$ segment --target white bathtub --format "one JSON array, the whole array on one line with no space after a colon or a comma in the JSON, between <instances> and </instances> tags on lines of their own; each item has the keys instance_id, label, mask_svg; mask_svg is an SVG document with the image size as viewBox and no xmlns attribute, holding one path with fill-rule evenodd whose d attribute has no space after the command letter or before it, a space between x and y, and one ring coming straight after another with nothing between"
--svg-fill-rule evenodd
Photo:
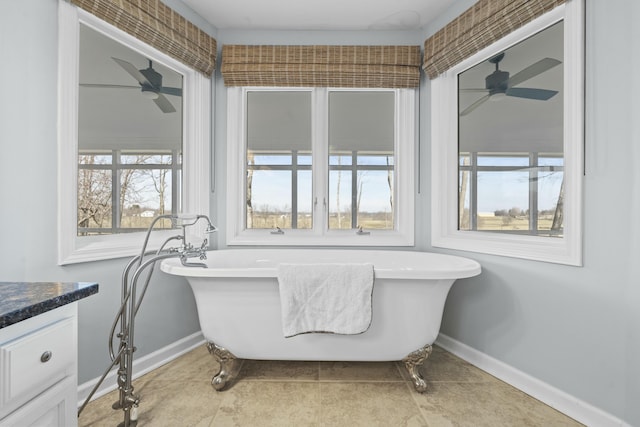
<instances>
[{"instance_id":1,"label":"white bathtub","mask_svg":"<svg viewBox=\"0 0 640 427\"><path fill-rule=\"evenodd\" d=\"M178 259L163 260L161 270L169 274L186 277L194 293L202 332L212 353L221 363L221 371L214 377L213 384L220 391L234 378L239 369L241 359L276 360L377 361L403 360L413 378L417 391L424 391L427 386L417 370L431 351L431 347L439 332L446 297L455 280L479 275L482 269L477 262L465 258L433 253L405 251L309 249L234 249L207 252L207 268L182 266ZM306 334L288 338L283 337L277 277L278 263L373 263L375 278L373 296L372 322L368 330L360 335Z\"/></svg>"}]
</instances>

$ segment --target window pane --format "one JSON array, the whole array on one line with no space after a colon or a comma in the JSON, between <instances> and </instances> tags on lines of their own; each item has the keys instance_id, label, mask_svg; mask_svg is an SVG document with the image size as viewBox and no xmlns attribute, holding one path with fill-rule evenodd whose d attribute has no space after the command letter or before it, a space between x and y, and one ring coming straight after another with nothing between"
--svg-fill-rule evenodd
<instances>
[{"instance_id":1,"label":"window pane","mask_svg":"<svg viewBox=\"0 0 640 427\"><path fill-rule=\"evenodd\" d=\"M78 174L78 235L82 236L100 234L109 234L112 223L112 181L111 170L95 170L79 169Z\"/></svg>"},{"instance_id":2,"label":"window pane","mask_svg":"<svg viewBox=\"0 0 640 427\"><path fill-rule=\"evenodd\" d=\"M507 172L478 172L477 184L478 188L477 229L484 231L510 231L521 230L525 231L529 229L528 210L529 210L528 193L529 185L528 172L509 171Z\"/></svg>"},{"instance_id":3,"label":"window pane","mask_svg":"<svg viewBox=\"0 0 640 427\"><path fill-rule=\"evenodd\" d=\"M146 229L156 215L179 212L181 204L180 184L183 124L182 97L183 75L125 46L81 23L80 27L78 123L78 235L123 233ZM152 82L150 90L143 93L138 82L129 72L130 68L138 70ZM106 216L100 221L85 219L81 208L94 209L97 202ZM84 188L100 188L95 195L83 195ZM162 98L148 98L149 93L160 92L161 88L167 90L162 92ZM155 225L159 227L170 227L169 221Z\"/></svg>"},{"instance_id":4,"label":"window pane","mask_svg":"<svg viewBox=\"0 0 640 427\"><path fill-rule=\"evenodd\" d=\"M373 170L367 170L358 172L358 198L356 202L357 210L357 226L366 229L393 229L392 190L391 183L393 183L393 170L383 171Z\"/></svg>"},{"instance_id":5,"label":"window pane","mask_svg":"<svg viewBox=\"0 0 640 427\"><path fill-rule=\"evenodd\" d=\"M563 160L562 156L540 156L538 161L538 165L541 166L563 166Z\"/></svg>"},{"instance_id":6,"label":"window pane","mask_svg":"<svg viewBox=\"0 0 640 427\"><path fill-rule=\"evenodd\" d=\"M120 215L120 227L124 229L146 229L155 216L173 213L171 209L172 191L171 169L126 169L121 171L120 181L121 185L121 203L123 207ZM156 224L156 228L170 228L170 222L166 221Z\"/></svg>"},{"instance_id":7,"label":"window pane","mask_svg":"<svg viewBox=\"0 0 640 427\"><path fill-rule=\"evenodd\" d=\"M164 155L162 154L132 154L126 155L124 154L120 156L120 164L125 164L144 165L142 164L156 165L160 164L169 165L172 163L172 158L171 154Z\"/></svg>"},{"instance_id":8,"label":"window pane","mask_svg":"<svg viewBox=\"0 0 640 427\"><path fill-rule=\"evenodd\" d=\"M478 166L514 166L529 167L529 156L504 156L478 155Z\"/></svg>"},{"instance_id":9,"label":"window pane","mask_svg":"<svg viewBox=\"0 0 640 427\"><path fill-rule=\"evenodd\" d=\"M356 224L352 224L352 208L353 204L352 195L352 171L332 170L329 175L329 229L347 229L354 228Z\"/></svg>"},{"instance_id":10,"label":"window pane","mask_svg":"<svg viewBox=\"0 0 640 427\"><path fill-rule=\"evenodd\" d=\"M470 172L466 169L461 169L459 172L459 182L460 186L459 190L458 211L458 222L460 230L471 230L470 203L470 194L471 190L470 181ZM467 165L468 157L467 157L462 160L466 166Z\"/></svg>"},{"instance_id":11,"label":"window pane","mask_svg":"<svg viewBox=\"0 0 640 427\"><path fill-rule=\"evenodd\" d=\"M459 185L458 229L562 236L562 219L563 131L563 23L560 22L474 66L458 75L458 119Z\"/></svg>"},{"instance_id":12,"label":"window pane","mask_svg":"<svg viewBox=\"0 0 640 427\"><path fill-rule=\"evenodd\" d=\"M112 160L112 155L110 154L106 155L92 154L81 155L79 157L79 165L95 164L106 165L111 164Z\"/></svg>"},{"instance_id":13,"label":"window pane","mask_svg":"<svg viewBox=\"0 0 640 427\"><path fill-rule=\"evenodd\" d=\"M298 171L297 194L297 229L310 229L313 227L312 208L313 204L312 199L312 176L311 171L305 170L301 171Z\"/></svg>"},{"instance_id":14,"label":"window pane","mask_svg":"<svg viewBox=\"0 0 640 427\"><path fill-rule=\"evenodd\" d=\"M335 91L329 93L329 229L362 228L394 229L394 219L393 192L394 186L394 126L395 96L393 92L379 91L363 92Z\"/></svg>"},{"instance_id":15,"label":"window pane","mask_svg":"<svg viewBox=\"0 0 640 427\"><path fill-rule=\"evenodd\" d=\"M350 153L344 155L336 151L331 151L329 158L329 164L332 165L344 166L353 164L352 163L352 154Z\"/></svg>"},{"instance_id":16,"label":"window pane","mask_svg":"<svg viewBox=\"0 0 640 427\"><path fill-rule=\"evenodd\" d=\"M249 161L256 165L292 165L292 158L291 154L284 154L286 155L278 154L264 154L260 155L256 154L252 150L248 154Z\"/></svg>"},{"instance_id":17,"label":"window pane","mask_svg":"<svg viewBox=\"0 0 640 427\"><path fill-rule=\"evenodd\" d=\"M311 93L307 91L249 91L247 95L247 143L246 224L247 228L312 228L311 189Z\"/></svg>"},{"instance_id":18,"label":"window pane","mask_svg":"<svg viewBox=\"0 0 640 427\"><path fill-rule=\"evenodd\" d=\"M538 218L537 229L539 235L547 235L559 237L563 235L563 212L562 205L557 202L561 199L561 193L563 190L563 182L564 174L561 170L560 172L539 172L538 183Z\"/></svg>"},{"instance_id":19,"label":"window pane","mask_svg":"<svg viewBox=\"0 0 640 427\"><path fill-rule=\"evenodd\" d=\"M291 206L292 194L291 171L252 170L248 175L247 188L251 190L248 194L247 205L247 228L261 229L278 227L282 229L291 228Z\"/></svg>"}]
</instances>

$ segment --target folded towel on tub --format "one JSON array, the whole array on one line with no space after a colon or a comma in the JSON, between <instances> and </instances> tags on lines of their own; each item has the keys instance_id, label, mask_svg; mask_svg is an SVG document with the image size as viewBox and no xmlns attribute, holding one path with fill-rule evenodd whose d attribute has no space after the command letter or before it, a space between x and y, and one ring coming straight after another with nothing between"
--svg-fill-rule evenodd
<instances>
[{"instance_id":1,"label":"folded towel on tub","mask_svg":"<svg viewBox=\"0 0 640 427\"><path fill-rule=\"evenodd\" d=\"M278 277L282 315L283 332L285 337L291 337L300 334L315 332L342 334L359 334L365 332L371 324L374 271L372 264L280 264L278 268Z\"/></svg>"}]
</instances>

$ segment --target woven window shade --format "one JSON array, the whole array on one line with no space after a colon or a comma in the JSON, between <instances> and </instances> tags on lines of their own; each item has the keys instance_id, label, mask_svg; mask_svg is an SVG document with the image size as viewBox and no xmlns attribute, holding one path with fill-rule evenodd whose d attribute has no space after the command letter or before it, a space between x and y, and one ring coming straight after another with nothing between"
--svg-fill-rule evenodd
<instances>
[{"instance_id":1,"label":"woven window shade","mask_svg":"<svg viewBox=\"0 0 640 427\"><path fill-rule=\"evenodd\" d=\"M71 0L71 2L142 41L210 77L215 68L216 54L216 40L211 37L192 23L165 5L159 0Z\"/></svg>"},{"instance_id":2,"label":"woven window shade","mask_svg":"<svg viewBox=\"0 0 640 427\"><path fill-rule=\"evenodd\" d=\"M541 15L564 3L566 0L479 0L478 2L424 42L424 61L423 68L429 77L433 79L455 65Z\"/></svg>"},{"instance_id":3,"label":"woven window shade","mask_svg":"<svg viewBox=\"0 0 640 427\"><path fill-rule=\"evenodd\" d=\"M411 88L419 86L420 74L420 46L267 46L223 45L221 70L226 86L268 86L311 87L355 87L378 88Z\"/></svg>"}]
</instances>

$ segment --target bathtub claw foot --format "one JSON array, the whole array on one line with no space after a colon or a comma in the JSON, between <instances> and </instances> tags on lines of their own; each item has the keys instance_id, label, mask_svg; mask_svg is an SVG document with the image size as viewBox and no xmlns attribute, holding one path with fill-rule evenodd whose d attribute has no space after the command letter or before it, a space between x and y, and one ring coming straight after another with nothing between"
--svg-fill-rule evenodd
<instances>
[{"instance_id":1,"label":"bathtub claw foot","mask_svg":"<svg viewBox=\"0 0 640 427\"><path fill-rule=\"evenodd\" d=\"M411 353L402 360L404 363L407 370L413 381L416 391L422 393L426 391L427 387L426 382L420 373L419 369L432 351L432 345L427 345Z\"/></svg>"},{"instance_id":2,"label":"bathtub claw foot","mask_svg":"<svg viewBox=\"0 0 640 427\"><path fill-rule=\"evenodd\" d=\"M219 364L220 368L217 374L212 379L211 383L215 390L220 391L224 389L235 379L239 372L242 365L242 359L239 359L226 349L217 345L212 342L207 342L207 348Z\"/></svg>"}]
</instances>

